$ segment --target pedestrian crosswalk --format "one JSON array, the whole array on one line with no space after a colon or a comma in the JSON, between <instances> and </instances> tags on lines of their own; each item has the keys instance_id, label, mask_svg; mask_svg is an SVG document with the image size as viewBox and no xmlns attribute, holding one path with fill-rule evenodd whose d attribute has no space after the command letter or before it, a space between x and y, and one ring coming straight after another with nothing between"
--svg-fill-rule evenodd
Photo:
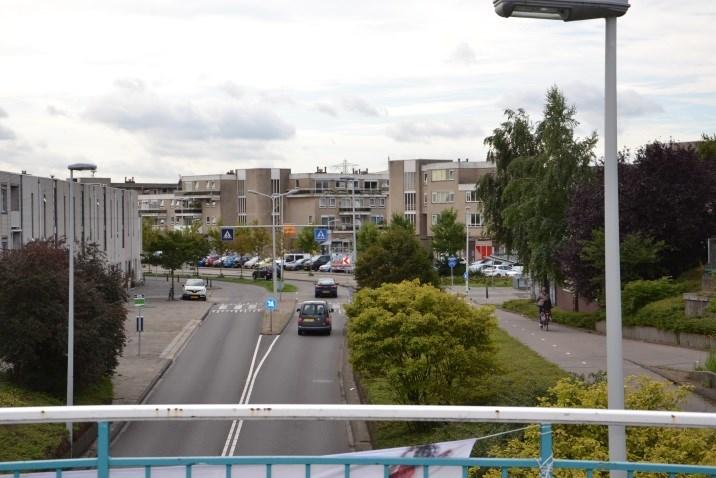
<instances>
[{"instance_id":1,"label":"pedestrian crosswalk","mask_svg":"<svg viewBox=\"0 0 716 478\"><path fill-rule=\"evenodd\" d=\"M247 302L243 303L224 303L216 304L214 308L211 311L212 314L232 314L255 313L263 312L265 309L264 303L258 302ZM342 313L342 304L335 302L329 302L329 305L333 307L335 313L333 314Z\"/></svg>"}]
</instances>

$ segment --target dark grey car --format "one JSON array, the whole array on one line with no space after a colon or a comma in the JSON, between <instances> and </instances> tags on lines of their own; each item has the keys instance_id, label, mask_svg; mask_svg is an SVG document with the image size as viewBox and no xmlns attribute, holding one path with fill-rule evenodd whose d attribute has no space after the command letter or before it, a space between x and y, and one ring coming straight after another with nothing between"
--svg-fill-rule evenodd
<instances>
[{"instance_id":1,"label":"dark grey car","mask_svg":"<svg viewBox=\"0 0 716 478\"><path fill-rule=\"evenodd\" d=\"M300 304L297 309L298 315L298 334L302 335L307 332L321 332L330 335L332 328L331 312L333 312L332 307L325 301L307 301Z\"/></svg>"}]
</instances>

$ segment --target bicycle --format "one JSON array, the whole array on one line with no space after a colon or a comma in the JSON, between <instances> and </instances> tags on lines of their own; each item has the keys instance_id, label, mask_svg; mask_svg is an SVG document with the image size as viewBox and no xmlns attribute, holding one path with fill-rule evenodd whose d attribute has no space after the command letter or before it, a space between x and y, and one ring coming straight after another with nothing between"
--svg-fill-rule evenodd
<instances>
[{"instance_id":1,"label":"bicycle","mask_svg":"<svg viewBox=\"0 0 716 478\"><path fill-rule=\"evenodd\" d=\"M540 310L540 314L539 319L540 329L542 329L546 331L548 331L550 320L551 322L551 311L544 310Z\"/></svg>"}]
</instances>

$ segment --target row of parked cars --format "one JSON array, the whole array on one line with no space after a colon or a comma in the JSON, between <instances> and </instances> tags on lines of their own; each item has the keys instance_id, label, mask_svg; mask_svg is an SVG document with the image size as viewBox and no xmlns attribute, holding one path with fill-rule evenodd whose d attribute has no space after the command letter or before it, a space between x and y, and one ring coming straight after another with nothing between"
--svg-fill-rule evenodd
<instances>
[{"instance_id":1,"label":"row of parked cars","mask_svg":"<svg viewBox=\"0 0 716 478\"><path fill-rule=\"evenodd\" d=\"M480 273L488 277L518 277L522 276L523 270L523 266L519 264L513 264L493 259L481 259L470 264L468 267L469 273Z\"/></svg>"},{"instance_id":2,"label":"row of parked cars","mask_svg":"<svg viewBox=\"0 0 716 478\"><path fill-rule=\"evenodd\" d=\"M262 258L258 256L242 255L233 254L221 256L213 254L199 260L197 266L202 267L247 268L261 270L259 269L271 268L271 258ZM283 268L287 270L325 271L330 273L332 264L331 255L313 255L306 253L290 253L284 255L283 264ZM282 261L280 258L276 262L280 266Z\"/></svg>"}]
</instances>

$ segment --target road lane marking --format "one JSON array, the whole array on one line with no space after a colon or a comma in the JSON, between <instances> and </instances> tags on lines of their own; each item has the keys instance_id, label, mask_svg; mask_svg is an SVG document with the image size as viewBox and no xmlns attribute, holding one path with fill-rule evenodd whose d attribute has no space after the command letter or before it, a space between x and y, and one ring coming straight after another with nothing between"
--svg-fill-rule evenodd
<instances>
[{"instance_id":1,"label":"road lane marking","mask_svg":"<svg viewBox=\"0 0 716 478\"><path fill-rule=\"evenodd\" d=\"M240 398L238 404L245 404L249 402L253 389L258 374L273 348L280 335L276 335L256 367L256 361L261 341L263 336L259 335L254 351L251 363L245 384ZM243 420L234 420L231 425L221 456L232 456L235 451L240 433L243 425Z\"/></svg>"}]
</instances>

